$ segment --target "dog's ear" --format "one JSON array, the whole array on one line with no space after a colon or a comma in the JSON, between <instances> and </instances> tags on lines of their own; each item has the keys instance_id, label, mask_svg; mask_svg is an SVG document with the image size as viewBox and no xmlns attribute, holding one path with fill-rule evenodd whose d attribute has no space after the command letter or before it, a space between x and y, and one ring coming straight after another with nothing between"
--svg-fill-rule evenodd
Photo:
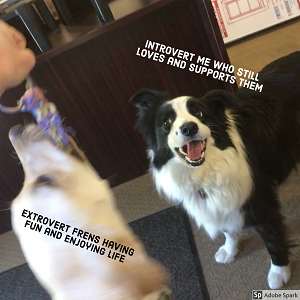
<instances>
[{"instance_id":1,"label":"dog's ear","mask_svg":"<svg viewBox=\"0 0 300 300\"><path fill-rule=\"evenodd\" d=\"M226 91L222 90L215 90L206 94L202 99L213 112L224 112L225 109L235 108L237 106L236 97L232 94Z\"/></svg>"},{"instance_id":2,"label":"dog's ear","mask_svg":"<svg viewBox=\"0 0 300 300\"><path fill-rule=\"evenodd\" d=\"M147 89L143 89L141 90L131 97L130 102L140 109L140 113L143 113L155 108L161 105L168 100L168 98L167 94L162 93L152 90Z\"/></svg>"},{"instance_id":3,"label":"dog's ear","mask_svg":"<svg viewBox=\"0 0 300 300\"><path fill-rule=\"evenodd\" d=\"M155 122L157 111L162 104L168 100L168 95L154 91L153 90L143 89L134 95L129 101L139 108L139 115L137 123L137 126L147 142L151 148L157 148L157 140L155 130Z\"/></svg>"}]
</instances>

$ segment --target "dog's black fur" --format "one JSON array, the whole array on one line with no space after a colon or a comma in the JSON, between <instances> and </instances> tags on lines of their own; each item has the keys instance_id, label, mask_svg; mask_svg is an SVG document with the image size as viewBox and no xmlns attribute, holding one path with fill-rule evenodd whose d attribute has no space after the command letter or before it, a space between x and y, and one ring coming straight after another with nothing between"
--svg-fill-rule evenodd
<instances>
[{"instance_id":1,"label":"dog's black fur","mask_svg":"<svg viewBox=\"0 0 300 300\"><path fill-rule=\"evenodd\" d=\"M280 266L288 264L288 246L286 240L285 228L280 210L276 188L286 179L293 168L295 168L300 156L300 52L296 52L279 59L266 66L259 74L259 81L263 86L263 92L254 92L245 88L239 89L236 95L236 123L244 143L247 156L253 174L254 188L251 198L245 205L243 209L245 213L245 226L254 226L261 236L265 243L273 263Z\"/></svg>"}]
</instances>

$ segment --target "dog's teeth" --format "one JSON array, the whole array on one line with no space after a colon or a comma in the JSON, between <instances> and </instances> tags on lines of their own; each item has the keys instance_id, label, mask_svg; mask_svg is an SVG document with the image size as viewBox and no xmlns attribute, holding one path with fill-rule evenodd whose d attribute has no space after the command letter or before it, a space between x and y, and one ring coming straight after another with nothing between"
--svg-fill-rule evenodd
<instances>
[{"instance_id":1,"label":"dog's teeth","mask_svg":"<svg viewBox=\"0 0 300 300\"><path fill-rule=\"evenodd\" d=\"M192 160L187 156L186 155L186 160L191 163L197 163L199 160L200 159L196 160Z\"/></svg>"},{"instance_id":2,"label":"dog's teeth","mask_svg":"<svg viewBox=\"0 0 300 300\"><path fill-rule=\"evenodd\" d=\"M179 148L179 152L184 155L186 156L187 154L188 153L184 152L182 148Z\"/></svg>"},{"instance_id":3,"label":"dog's teeth","mask_svg":"<svg viewBox=\"0 0 300 300\"><path fill-rule=\"evenodd\" d=\"M191 160L187 155L185 158L188 162L193 163L195 161Z\"/></svg>"},{"instance_id":4,"label":"dog's teeth","mask_svg":"<svg viewBox=\"0 0 300 300\"><path fill-rule=\"evenodd\" d=\"M188 162L193 163L199 163L203 160L205 152L206 151L203 151L200 158L196 160L191 160L187 155L185 158Z\"/></svg>"}]
</instances>

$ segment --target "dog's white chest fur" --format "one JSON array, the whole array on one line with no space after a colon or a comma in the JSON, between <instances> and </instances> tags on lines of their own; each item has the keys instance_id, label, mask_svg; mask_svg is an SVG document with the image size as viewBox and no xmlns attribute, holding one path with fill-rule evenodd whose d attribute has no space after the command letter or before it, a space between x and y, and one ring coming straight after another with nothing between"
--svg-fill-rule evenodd
<instances>
[{"instance_id":1,"label":"dog's white chest fur","mask_svg":"<svg viewBox=\"0 0 300 300\"><path fill-rule=\"evenodd\" d=\"M213 145L213 141L207 140L208 148L205 156L206 160L203 165L197 168L190 167L185 164L176 156L168 161L160 170L153 168L152 171L158 191L162 192L172 201L177 202L181 202L190 215L193 216L199 227L203 226L210 236L213 237L220 231L238 232L242 229L244 222L244 218L240 211L241 206L245 203L251 193L252 185L251 173L244 154L242 142L233 123L232 123L230 135L235 147L221 150ZM202 189L206 192L204 197L198 192Z\"/></svg>"}]
</instances>

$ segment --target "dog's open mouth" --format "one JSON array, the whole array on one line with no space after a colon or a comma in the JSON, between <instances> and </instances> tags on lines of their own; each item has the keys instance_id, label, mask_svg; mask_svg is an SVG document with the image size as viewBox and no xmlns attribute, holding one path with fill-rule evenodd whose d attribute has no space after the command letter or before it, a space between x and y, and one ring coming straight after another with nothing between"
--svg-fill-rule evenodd
<instances>
[{"instance_id":1,"label":"dog's open mouth","mask_svg":"<svg viewBox=\"0 0 300 300\"><path fill-rule=\"evenodd\" d=\"M192 140L184 145L184 146L179 148L175 148L175 150L179 156L185 160L187 164L194 167L202 165L205 159L204 154L205 156L206 144L206 140Z\"/></svg>"}]
</instances>

